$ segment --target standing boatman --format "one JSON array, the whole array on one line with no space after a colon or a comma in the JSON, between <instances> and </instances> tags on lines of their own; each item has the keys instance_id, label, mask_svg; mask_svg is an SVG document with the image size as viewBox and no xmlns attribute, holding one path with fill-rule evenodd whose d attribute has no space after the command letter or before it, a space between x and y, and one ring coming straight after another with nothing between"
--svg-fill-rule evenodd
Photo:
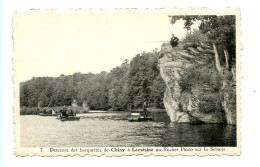
<instances>
[{"instance_id":1,"label":"standing boatman","mask_svg":"<svg viewBox=\"0 0 260 167\"><path fill-rule=\"evenodd\" d=\"M149 107L148 103L145 101L143 104L143 115L145 119L147 116L148 107Z\"/></svg>"}]
</instances>

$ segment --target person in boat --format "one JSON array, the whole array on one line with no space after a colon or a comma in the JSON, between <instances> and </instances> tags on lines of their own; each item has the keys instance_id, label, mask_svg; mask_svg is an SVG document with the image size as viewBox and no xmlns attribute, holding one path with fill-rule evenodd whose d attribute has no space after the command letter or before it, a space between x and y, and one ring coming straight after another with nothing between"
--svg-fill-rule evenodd
<instances>
[{"instance_id":1,"label":"person in boat","mask_svg":"<svg viewBox=\"0 0 260 167\"><path fill-rule=\"evenodd\" d=\"M72 110L70 108L70 116L73 116L74 114Z\"/></svg>"},{"instance_id":2,"label":"person in boat","mask_svg":"<svg viewBox=\"0 0 260 167\"><path fill-rule=\"evenodd\" d=\"M37 111L37 115L40 114L40 110L38 106Z\"/></svg>"},{"instance_id":3,"label":"person in boat","mask_svg":"<svg viewBox=\"0 0 260 167\"><path fill-rule=\"evenodd\" d=\"M46 108L44 108L42 113L45 114L47 114Z\"/></svg>"},{"instance_id":4,"label":"person in boat","mask_svg":"<svg viewBox=\"0 0 260 167\"><path fill-rule=\"evenodd\" d=\"M143 104L143 115L145 119L148 115L148 108L149 106L147 102L145 101Z\"/></svg>"},{"instance_id":5,"label":"person in boat","mask_svg":"<svg viewBox=\"0 0 260 167\"><path fill-rule=\"evenodd\" d=\"M64 105L63 109L60 110L60 117L63 117L68 118L69 116L67 113L67 109Z\"/></svg>"},{"instance_id":6,"label":"person in boat","mask_svg":"<svg viewBox=\"0 0 260 167\"><path fill-rule=\"evenodd\" d=\"M69 109L69 115L72 116L76 116L76 113L75 115L71 107Z\"/></svg>"}]
</instances>

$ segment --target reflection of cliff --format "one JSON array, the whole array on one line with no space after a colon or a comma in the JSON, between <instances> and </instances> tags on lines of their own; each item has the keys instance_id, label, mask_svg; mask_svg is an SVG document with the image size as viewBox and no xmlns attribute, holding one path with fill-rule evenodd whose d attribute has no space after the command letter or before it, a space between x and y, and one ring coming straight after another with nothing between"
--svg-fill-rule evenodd
<instances>
[{"instance_id":1,"label":"reflection of cliff","mask_svg":"<svg viewBox=\"0 0 260 167\"><path fill-rule=\"evenodd\" d=\"M236 127L231 125L211 124L194 125L188 124L168 124L166 125L166 129L162 135L161 139L162 146L166 147L173 146L184 146L188 147L197 146L205 146L203 147L212 146L236 146Z\"/></svg>"},{"instance_id":2,"label":"reflection of cliff","mask_svg":"<svg viewBox=\"0 0 260 167\"><path fill-rule=\"evenodd\" d=\"M232 87L232 80L228 77L228 73L224 71L221 75L217 72L214 62L214 51L208 46L204 44L198 44L191 46L187 46L180 48L173 49L169 44L166 43L162 45L160 58L159 59L160 73L167 86L164 96L164 104L168 114L170 117L172 122L183 123L223 123L236 124L236 104L235 87Z\"/></svg>"}]
</instances>

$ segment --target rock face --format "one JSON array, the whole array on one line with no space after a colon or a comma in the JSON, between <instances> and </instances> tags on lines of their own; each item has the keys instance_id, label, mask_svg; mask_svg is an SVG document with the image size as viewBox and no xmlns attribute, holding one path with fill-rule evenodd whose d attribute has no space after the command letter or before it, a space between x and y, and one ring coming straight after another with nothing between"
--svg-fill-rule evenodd
<instances>
[{"instance_id":1,"label":"rock face","mask_svg":"<svg viewBox=\"0 0 260 167\"><path fill-rule=\"evenodd\" d=\"M192 85L188 91L183 88L183 84L190 84L182 82L188 70L199 67L207 74L216 71L213 66L209 66L209 61L214 62L214 52L210 47L204 44L199 44L195 47L175 48L173 49L168 43L162 44L161 53L158 62L160 69L160 73L167 86L164 96L164 104L167 112L172 122L181 123L223 123L236 124L236 111L234 108L236 101L234 98L235 90L231 85L231 83L227 83L226 86L222 85L222 90L215 90L215 87L211 84L206 82L201 84L191 83Z\"/></svg>"},{"instance_id":2,"label":"rock face","mask_svg":"<svg viewBox=\"0 0 260 167\"><path fill-rule=\"evenodd\" d=\"M235 81L235 77L232 80L231 77L234 76L236 76L234 70L232 70L233 75L232 73L228 71L224 71L224 77L223 88L222 92L223 96L222 107L223 105L226 117L226 120L228 124L235 125L236 123L236 96ZM232 81L234 82L231 82Z\"/></svg>"}]
</instances>

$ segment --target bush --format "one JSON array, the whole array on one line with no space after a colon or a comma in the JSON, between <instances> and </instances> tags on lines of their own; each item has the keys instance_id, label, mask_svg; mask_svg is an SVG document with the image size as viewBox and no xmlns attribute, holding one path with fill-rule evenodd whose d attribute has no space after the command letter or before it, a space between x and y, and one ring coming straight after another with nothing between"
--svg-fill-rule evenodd
<instances>
[{"instance_id":1,"label":"bush","mask_svg":"<svg viewBox=\"0 0 260 167\"><path fill-rule=\"evenodd\" d=\"M190 92L192 87L193 87L196 85L201 85L205 84L210 86L213 90L217 92L218 91L221 89L222 79L221 77L215 69L210 69L206 67L202 68L196 67L192 67L190 68L185 70L182 76L179 84L183 92Z\"/></svg>"},{"instance_id":2,"label":"bush","mask_svg":"<svg viewBox=\"0 0 260 167\"><path fill-rule=\"evenodd\" d=\"M199 43L185 43L183 47L183 49L187 50L189 47L196 48L201 45L197 44Z\"/></svg>"},{"instance_id":3,"label":"bush","mask_svg":"<svg viewBox=\"0 0 260 167\"><path fill-rule=\"evenodd\" d=\"M200 42L207 43L208 41L208 39L206 35L201 32L203 31L199 30L193 30L193 32L186 34L186 36L180 40L182 41L180 42L187 43L196 43Z\"/></svg>"},{"instance_id":4,"label":"bush","mask_svg":"<svg viewBox=\"0 0 260 167\"><path fill-rule=\"evenodd\" d=\"M40 111L40 110L37 109L37 107L21 107L20 110L20 115L38 115Z\"/></svg>"},{"instance_id":5,"label":"bush","mask_svg":"<svg viewBox=\"0 0 260 167\"><path fill-rule=\"evenodd\" d=\"M200 101L198 105L199 107L199 111L203 113L212 113L220 110L219 106L220 106L222 105L217 103L220 102L219 95L218 93L213 93L211 94L204 95L199 98Z\"/></svg>"}]
</instances>

